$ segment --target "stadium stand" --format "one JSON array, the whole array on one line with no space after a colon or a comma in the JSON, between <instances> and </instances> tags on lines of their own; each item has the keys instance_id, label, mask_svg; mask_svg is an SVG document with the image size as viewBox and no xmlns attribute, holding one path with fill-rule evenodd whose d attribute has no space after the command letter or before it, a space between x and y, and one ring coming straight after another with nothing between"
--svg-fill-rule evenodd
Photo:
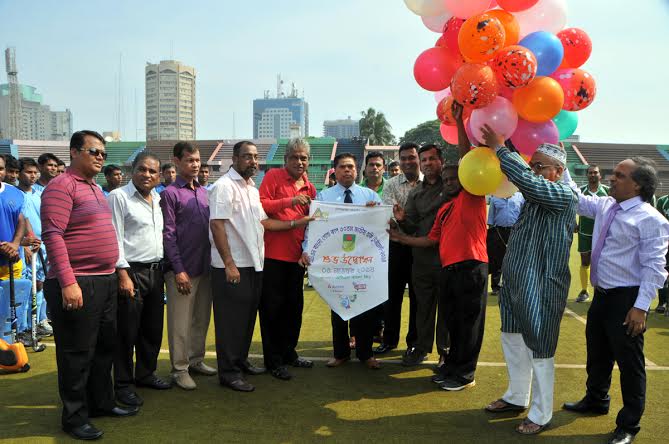
<instances>
[{"instance_id":1,"label":"stadium stand","mask_svg":"<svg viewBox=\"0 0 669 444\"><path fill-rule=\"evenodd\" d=\"M210 176L209 180L212 184L227 171L231 163L233 147L237 142L249 139L226 139L221 141L220 145L213 151L207 161L210 166ZM251 139L250 141L254 143L258 150L260 167L258 171L262 171L267 159L268 154L276 145L276 139ZM264 172L262 176L259 172L253 179L257 187L261 183Z\"/></svg>"},{"instance_id":2,"label":"stadium stand","mask_svg":"<svg viewBox=\"0 0 669 444\"><path fill-rule=\"evenodd\" d=\"M8 154L13 155L13 156L18 158L18 147L14 144L12 140L8 139L0 139L0 154Z\"/></svg>"},{"instance_id":3,"label":"stadium stand","mask_svg":"<svg viewBox=\"0 0 669 444\"><path fill-rule=\"evenodd\" d=\"M17 146L19 157L31 157L37 160L40 155L48 152L52 153L68 165L70 164L69 141L51 141L29 140L13 140L13 144Z\"/></svg>"},{"instance_id":4,"label":"stadium stand","mask_svg":"<svg viewBox=\"0 0 669 444\"><path fill-rule=\"evenodd\" d=\"M337 143L337 147L336 151L335 156L342 153L346 152L350 152L355 156L358 161L357 163L358 171L358 179L361 180L362 176L362 169L364 162L364 156L365 150L367 143L367 139L363 138L353 138L351 139L338 139Z\"/></svg>"}]
</instances>

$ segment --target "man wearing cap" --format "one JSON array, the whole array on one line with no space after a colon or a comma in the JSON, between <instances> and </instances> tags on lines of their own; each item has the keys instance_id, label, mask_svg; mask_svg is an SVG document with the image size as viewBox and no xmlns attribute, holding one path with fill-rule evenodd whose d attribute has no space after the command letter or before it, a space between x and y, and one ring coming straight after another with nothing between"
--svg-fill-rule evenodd
<instances>
[{"instance_id":1,"label":"man wearing cap","mask_svg":"<svg viewBox=\"0 0 669 444\"><path fill-rule=\"evenodd\" d=\"M532 157L528 166L521 157L504 146L504 138L494 133L490 127L484 126L483 133L486 145L495 148L501 163L501 168L511 182L518 187L525 199L525 206L511 234L502 268L506 281L500 292L501 341L509 376L509 386L504 396L485 407L488 412L524 411L529 405L530 393L534 394L528 416L516 429L520 434L534 434L542 432L551 423L553 406L554 357L558 339L560 323L566 304L570 282L569 255L573 235L578 198L569 185L561 181L566 164L566 153L561 147L551 144L542 144Z\"/></svg>"}]
</instances>

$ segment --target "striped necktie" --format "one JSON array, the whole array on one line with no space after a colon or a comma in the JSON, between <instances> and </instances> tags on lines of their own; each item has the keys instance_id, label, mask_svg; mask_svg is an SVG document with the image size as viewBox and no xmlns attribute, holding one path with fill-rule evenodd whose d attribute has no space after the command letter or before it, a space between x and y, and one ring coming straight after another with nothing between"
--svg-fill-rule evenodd
<instances>
[{"instance_id":1,"label":"striped necktie","mask_svg":"<svg viewBox=\"0 0 669 444\"><path fill-rule=\"evenodd\" d=\"M591 254L591 272L590 276L593 287L597 287L598 277L598 263L611 225L617 213L621 210L621 206L616 202L609 210L607 217L600 231L599 236Z\"/></svg>"}]
</instances>

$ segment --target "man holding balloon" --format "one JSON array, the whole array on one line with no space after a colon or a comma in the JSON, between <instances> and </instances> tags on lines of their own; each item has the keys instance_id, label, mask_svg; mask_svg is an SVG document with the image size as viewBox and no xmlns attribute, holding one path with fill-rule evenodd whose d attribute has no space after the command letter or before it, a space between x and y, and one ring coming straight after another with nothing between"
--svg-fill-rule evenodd
<instances>
[{"instance_id":1,"label":"man holding balloon","mask_svg":"<svg viewBox=\"0 0 669 444\"><path fill-rule=\"evenodd\" d=\"M512 153L504 144L504 138L494 132L489 126L484 126L482 135L487 146L495 149L501 165L501 169L526 199L525 207L510 237L501 272L507 278L500 294L500 312L502 320L501 340L509 377L509 386L503 396L485 407L490 412L524 411L530 404L530 392L534 397L527 417L516 430L522 434L536 434L547 428L552 418L554 377L554 357L557 346L560 324L566 304L570 282L569 259L578 200L574 191L560 180L566 166L566 153L558 145L542 144L532 157L528 166L518 153Z\"/></svg>"}]
</instances>

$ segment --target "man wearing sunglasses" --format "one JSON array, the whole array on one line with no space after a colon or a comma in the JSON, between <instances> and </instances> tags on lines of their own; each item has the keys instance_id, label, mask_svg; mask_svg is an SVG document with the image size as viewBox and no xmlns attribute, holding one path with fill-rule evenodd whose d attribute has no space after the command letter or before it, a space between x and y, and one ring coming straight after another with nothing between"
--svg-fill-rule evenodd
<instances>
[{"instance_id":1,"label":"man wearing sunglasses","mask_svg":"<svg viewBox=\"0 0 669 444\"><path fill-rule=\"evenodd\" d=\"M569 185L560 180L566 169L566 153L560 146L543 143L533 155L528 165L520 156L505 147L503 138L486 125L483 129L484 143L497 151L502 170L513 184L517 186L525 199L525 204L509 240L502 268L506 281L500 292L501 340L509 377L509 386L504 396L485 407L488 412L524 411L530 404L530 387L533 398L527 417L515 430L522 434L537 434L546 429L552 419L554 375L554 357L558 340L560 323L566 304L570 284L569 255L572 242L578 198Z\"/></svg>"},{"instance_id":2,"label":"man wearing sunglasses","mask_svg":"<svg viewBox=\"0 0 669 444\"><path fill-rule=\"evenodd\" d=\"M70 143L71 164L65 173L50 181L42 196L41 214L43 239L50 261L50 266L44 286L45 294L50 310L55 339L59 389L63 407L61 420L64 431L78 439L97 439L104 433L92 425L88 418L100 416L124 417L133 415L140 411L138 407L118 407L114 399L111 376L112 364L116 345L117 281L115 266L119 256L118 245L107 200L93 178L101 171L106 155L104 138L96 132L85 130L73 133Z\"/></svg>"}]
</instances>

